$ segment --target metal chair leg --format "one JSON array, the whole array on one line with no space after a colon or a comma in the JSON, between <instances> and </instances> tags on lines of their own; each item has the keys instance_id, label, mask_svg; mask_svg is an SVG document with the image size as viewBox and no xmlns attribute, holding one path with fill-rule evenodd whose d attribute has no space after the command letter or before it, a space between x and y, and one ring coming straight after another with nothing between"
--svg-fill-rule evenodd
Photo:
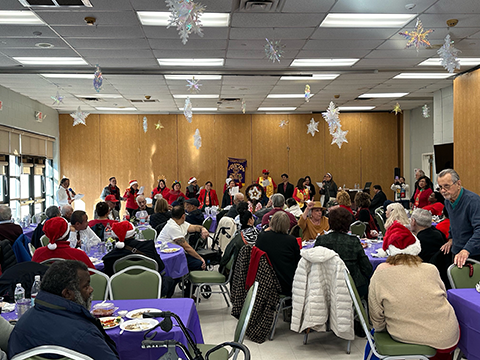
<instances>
[{"instance_id":1,"label":"metal chair leg","mask_svg":"<svg viewBox=\"0 0 480 360\"><path fill-rule=\"evenodd\" d=\"M348 340L347 345L347 352L345 353L350 354L351 352L351 340Z\"/></svg>"},{"instance_id":2,"label":"metal chair leg","mask_svg":"<svg viewBox=\"0 0 480 360\"><path fill-rule=\"evenodd\" d=\"M309 328L305 330L304 338L303 343L305 345L307 344L308 340L308 336L311 329Z\"/></svg>"},{"instance_id":3,"label":"metal chair leg","mask_svg":"<svg viewBox=\"0 0 480 360\"><path fill-rule=\"evenodd\" d=\"M201 291L200 293L201 286L199 285L198 285L196 291L196 307L198 307L200 300L200 295ZM193 284L191 285L192 287L193 289Z\"/></svg>"},{"instance_id":4,"label":"metal chair leg","mask_svg":"<svg viewBox=\"0 0 480 360\"><path fill-rule=\"evenodd\" d=\"M220 288L222 292L222 294L227 304L227 307L230 307L230 304L226 296L226 292L230 298L230 294L228 293L228 289L224 286L223 285L219 285Z\"/></svg>"},{"instance_id":5,"label":"metal chair leg","mask_svg":"<svg viewBox=\"0 0 480 360\"><path fill-rule=\"evenodd\" d=\"M276 324L277 324L280 313L282 301L281 300L277 307L275 316L270 335L269 340L273 340L273 339L275 332Z\"/></svg>"}]
</instances>

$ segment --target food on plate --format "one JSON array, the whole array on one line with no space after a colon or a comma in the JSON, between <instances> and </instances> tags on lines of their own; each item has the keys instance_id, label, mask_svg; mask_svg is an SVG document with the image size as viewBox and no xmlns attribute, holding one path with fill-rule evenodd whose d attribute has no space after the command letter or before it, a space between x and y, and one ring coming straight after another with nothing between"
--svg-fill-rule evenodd
<instances>
[{"instance_id":1,"label":"food on plate","mask_svg":"<svg viewBox=\"0 0 480 360\"><path fill-rule=\"evenodd\" d=\"M103 317L110 316L114 313L115 309L115 307L113 303L98 303L93 306L92 315L96 316L97 317Z\"/></svg>"},{"instance_id":2,"label":"food on plate","mask_svg":"<svg viewBox=\"0 0 480 360\"><path fill-rule=\"evenodd\" d=\"M131 318L134 319L143 318L143 314L145 313L149 313L151 311L149 310L142 310L144 311L139 311L135 313L130 315Z\"/></svg>"},{"instance_id":3,"label":"food on plate","mask_svg":"<svg viewBox=\"0 0 480 360\"><path fill-rule=\"evenodd\" d=\"M164 248L166 249L162 249L161 252L166 253L172 253L176 252L180 250L180 248Z\"/></svg>"},{"instance_id":4,"label":"food on plate","mask_svg":"<svg viewBox=\"0 0 480 360\"><path fill-rule=\"evenodd\" d=\"M109 329L118 326L121 321L121 317L108 317L104 318L101 318L99 319L104 329Z\"/></svg>"},{"instance_id":5,"label":"food on plate","mask_svg":"<svg viewBox=\"0 0 480 360\"><path fill-rule=\"evenodd\" d=\"M125 330L136 331L142 330L146 330L152 327L152 324L147 322L138 322L130 324L129 324L125 326Z\"/></svg>"},{"instance_id":6,"label":"food on plate","mask_svg":"<svg viewBox=\"0 0 480 360\"><path fill-rule=\"evenodd\" d=\"M364 248L364 249L368 247L368 244L364 242L361 242L362 248Z\"/></svg>"}]
</instances>

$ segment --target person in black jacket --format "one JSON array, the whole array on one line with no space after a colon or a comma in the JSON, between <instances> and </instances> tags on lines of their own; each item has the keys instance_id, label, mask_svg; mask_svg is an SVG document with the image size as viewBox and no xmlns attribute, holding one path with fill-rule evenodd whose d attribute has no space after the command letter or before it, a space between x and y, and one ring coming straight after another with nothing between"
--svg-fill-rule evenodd
<instances>
[{"instance_id":1,"label":"person in black jacket","mask_svg":"<svg viewBox=\"0 0 480 360\"><path fill-rule=\"evenodd\" d=\"M155 228L161 224L166 224L166 223L171 217L171 213L168 209L169 207L168 203L164 198L157 200L154 210L156 212L150 216L149 223L151 227L155 229Z\"/></svg>"},{"instance_id":2,"label":"person in black jacket","mask_svg":"<svg viewBox=\"0 0 480 360\"><path fill-rule=\"evenodd\" d=\"M136 232L132 224L127 221L121 221L123 222L113 224L112 229L117 236L119 241L117 243L115 249L106 254L103 258L104 266L104 271L108 276L112 276L114 272L113 266L116 260L117 260L131 254L137 254L146 256L154 260L158 265L158 272L160 273L164 270L165 266L155 248L154 240L139 241L135 239ZM174 292L174 280L170 277L162 274L162 286L161 295L170 298Z\"/></svg>"},{"instance_id":3,"label":"person in black jacket","mask_svg":"<svg viewBox=\"0 0 480 360\"><path fill-rule=\"evenodd\" d=\"M375 185L373 186L375 194L373 198L369 207L370 212L371 212L373 216L376 208L382 207L387 198L380 185Z\"/></svg>"},{"instance_id":4,"label":"person in black jacket","mask_svg":"<svg viewBox=\"0 0 480 360\"><path fill-rule=\"evenodd\" d=\"M185 209L187 214L185 220L189 223L195 225L202 225L204 220L204 216L202 211L199 209L199 205L200 205L198 200L194 198L185 201Z\"/></svg>"},{"instance_id":5,"label":"person in black jacket","mask_svg":"<svg viewBox=\"0 0 480 360\"><path fill-rule=\"evenodd\" d=\"M42 247L43 245L40 240L43 235L44 235L43 226L46 221L54 217L58 217L62 215L61 214L58 206L54 205L52 205L46 209L45 214L47 218L42 222L38 224L34 231L32 235L31 241L32 245L36 248Z\"/></svg>"},{"instance_id":6,"label":"person in black jacket","mask_svg":"<svg viewBox=\"0 0 480 360\"><path fill-rule=\"evenodd\" d=\"M411 231L416 235L420 242L421 246L421 251L418 256L420 256L424 262L430 262L431 259L447 241L443 233L432 226L432 214L427 210L418 208L413 211L410 222Z\"/></svg>"},{"instance_id":7,"label":"person in black jacket","mask_svg":"<svg viewBox=\"0 0 480 360\"><path fill-rule=\"evenodd\" d=\"M294 185L289 182L289 178L287 174L285 173L281 175L283 182L277 186L277 193L284 195L284 198L287 199L293 197L294 187Z\"/></svg>"},{"instance_id":8,"label":"person in black jacket","mask_svg":"<svg viewBox=\"0 0 480 360\"><path fill-rule=\"evenodd\" d=\"M320 190L320 195L325 195L323 205L325 208L331 198L335 199L337 194L338 188L337 184L334 182L333 177L331 173L326 173L322 182L323 186Z\"/></svg>"}]
</instances>

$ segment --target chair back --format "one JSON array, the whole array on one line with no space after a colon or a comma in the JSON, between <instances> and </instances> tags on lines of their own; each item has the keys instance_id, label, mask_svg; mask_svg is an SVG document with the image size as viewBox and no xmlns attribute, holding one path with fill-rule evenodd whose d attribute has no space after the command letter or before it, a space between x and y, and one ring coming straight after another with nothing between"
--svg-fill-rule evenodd
<instances>
[{"instance_id":1,"label":"chair back","mask_svg":"<svg viewBox=\"0 0 480 360\"><path fill-rule=\"evenodd\" d=\"M136 254L130 254L115 261L113 266L114 274L126 268L134 266L140 266L148 268L153 270L158 271L158 265L156 261L144 255ZM136 272L139 273L139 271Z\"/></svg>"},{"instance_id":2,"label":"chair back","mask_svg":"<svg viewBox=\"0 0 480 360\"><path fill-rule=\"evenodd\" d=\"M59 261L63 261L66 259L60 258L51 258L46 260L45 260L40 263L41 264L48 266L52 265L54 262Z\"/></svg>"},{"instance_id":3,"label":"chair back","mask_svg":"<svg viewBox=\"0 0 480 360\"><path fill-rule=\"evenodd\" d=\"M377 215L377 214L381 216L383 216L384 212L383 206L379 206L381 207L376 208L374 212L375 215Z\"/></svg>"},{"instance_id":4,"label":"chair back","mask_svg":"<svg viewBox=\"0 0 480 360\"><path fill-rule=\"evenodd\" d=\"M289 234L295 237L296 238L301 237L303 236L303 232L301 228L298 224L297 224L293 226L290 231Z\"/></svg>"},{"instance_id":5,"label":"chair back","mask_svg":"<svg viewBox=\"0 0 480 360\"><path fill-rule=\"evenodd\" d=\"M108 296L108 286L109 276L104 273L95 269L89 268L88 267L88 271L93 274L90 275L90 286L94 289L93 296L93 300L106 300Z\"/></svg>"},{"instance_id":6,"label":"chair back","mask_svg":"<svg viewBox=\"0 0 480 360\"><path fill-rule=\"evenodd\" d=\"M36 250L34 246L32 245L34 244L28 243L28 245L29 251L31 256L33 257L35 250Z\"/></svg>"},{"instance_id":7,"label":"chair back","mask_svg":"<svg viewBox=\"0 0 480 360\"><path fill-rule=\"evenodd\" d=\"M218 241L220 247L222 251L224 251L229 242L233 239L237 229L237 225L235 223L234 219L226 216L223 216L219 222L215 234L215 240Z\"/></svg>"},{"instance_id":8,"label":"chair back","mask_svg":"<svg viewBox=\"0 0 480 360\"><path fill-rule=\"evenodd\" d=\"M234 337L234 341L239 343L243 343L245 336L246 331L253 308L254 305L259 284L258 282L254 282L254 284L250 288L247 293L239 318L235 331Z\"/></svg>"},{"instance_id":9,"label":"chair back","mask_svg":"<svg viewBox=\"0 0 480 360\"><path fill-rule=\"evenodd\" d=\"M49 240L47 236L45 235L43 235L40 239L40 241L42 245L43 246L47 246L49 242Z\"/></svg>"},{"instance_id":10,"label":"chair back","mask_svg":"<svg viewBox=\"0 0 480 360\"><path fill-rule=\"evenodd\" d=\"M365 236L366 224L358 220L356 221L350 225L350 229L351 233L360 237L364 237Z\"/></svg>"},{"instance_id":11,"label":"chair back","mask_svg":"<svg viewBox=\"0 0 480 360\"><path fill-rule=\"evenodd\" d=\"M213 219L209 217L207 218L203 221L202 226L209 231L210 231L211 223L212 225Z\"/></svg>"},{"instance_id":12,"label":"chair back","mask_svg":"<svg viewBox=\"0 0 480 360\"><path fill-rule=\"evenodd\" d=\"M94 360L88 356L75 351L70 349L59 346L53 345L42 345L28 350L14 356L10 360L38 360L49 359L52 357L44 357L40 355L57 355L64 356L59 359L80 360Z\"/></svg>"},{"instance_id":13,"label":"chair back","mask_svg":"<svg viewBox=\"0 0 480 360\"><path fill-rule=\"evenodd\" d=\"M146 299L161 298L161 289L162 279L160 275L157 271L141 266L133 266L124 269L110 277L108 284L108 290L112 300ZM142 271L139 273L133 273L138 270Z\"/></svg>"},{"instance_id":14,"label":"chair back","mask_svg":"<svg viewBox=\"0 0 480 360\"><path fill-rule=\"evenodd\" d=\"M382 216L381 216L377 213L375 213L375 219L379 228L383 235L386 231L384 222Z\"/></svg>"},{"instance_id":15,"label":"chair back","mask_svg":"<svg viewBox=\"0 0 480 360\"><path fill-rule=\"evenodd\" d=\"M451 285L452 289L469 288L474 288L480 281L480 262L469 258L466 260L466 264L471 263L473 267L473 273L471 277L469 275L470 271L470 267L466 265L460 268L453 264L448 267L447 272L448 279Z\"/></svg>"},{"instance_id":16,"label":"chair back","mask_svg":"<svg viewBox=\"0 0 480 360\"><path fill-rule=\"evenodd\" d=\"M157 236L157 233L155 229L149 227L143 230L141 230L142 235L145 240L155 240Z\"/></svg>"},{"instance_id":17,"label":"chair back","mask_svg":"<svg viewBox=\"0 0 480 360\"><path fill-rule=\"evenodd\" d=\"M163 229L166 226L167 222L164 222L160 224L155 227L155 230L157 234L161 234L160 233Z\"/></svg>"}]
</instances>

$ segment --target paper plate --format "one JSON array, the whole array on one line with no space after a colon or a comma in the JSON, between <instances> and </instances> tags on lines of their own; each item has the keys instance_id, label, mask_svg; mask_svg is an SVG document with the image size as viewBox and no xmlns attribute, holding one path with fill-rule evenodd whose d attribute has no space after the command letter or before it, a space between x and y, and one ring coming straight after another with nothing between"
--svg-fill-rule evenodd
<instances>
[{"instance_id":1,"label":"paper plate","mask_svg":"<svg viewBox=\"0 0 480 360\"><path fill-rule=\"evenodd\" d=\"M173 253L177 252L181 250L180 248L167 248L160 250L160 252L165 253Z\"/></svg>"},{"instance_id":2,"label":"paper plate","mask_svg":"<svg viewBox=\"0 0 480 360\"><path fill-rule=\"evenodd\" d=\"M133 332L141 332L149 330L156 326L159 323L158 320L150 318L146 318L148 319L138 319L125 321L120 324L120 328L123 330Z\"/></svg>"},{"instance_id":3,"label":"paper plate","mask_svg":"<svg viewBox=\"0 0 480 360\"><path fill-rule=\"evenodd\" d=\"M103 317L99 318L100 321L104 329L106 330L118 327L121 323L123 321L117 317L112 316L110 317ZM118 319L121 321L116 321Z\"/></svg>"},{"instance_id":4,"label":"paper plate","mask_svg":"<svg viewBox=\"0 0 480 360\"><path fill-rule=\"evenodd\" d=\"M143 319L142 314L148 312L161 312L162 310L154 308L140 308L142 309L137 309L129 311L125 316L126 318L135 320L136 319Z\"/></svg>"}]
</instances>

